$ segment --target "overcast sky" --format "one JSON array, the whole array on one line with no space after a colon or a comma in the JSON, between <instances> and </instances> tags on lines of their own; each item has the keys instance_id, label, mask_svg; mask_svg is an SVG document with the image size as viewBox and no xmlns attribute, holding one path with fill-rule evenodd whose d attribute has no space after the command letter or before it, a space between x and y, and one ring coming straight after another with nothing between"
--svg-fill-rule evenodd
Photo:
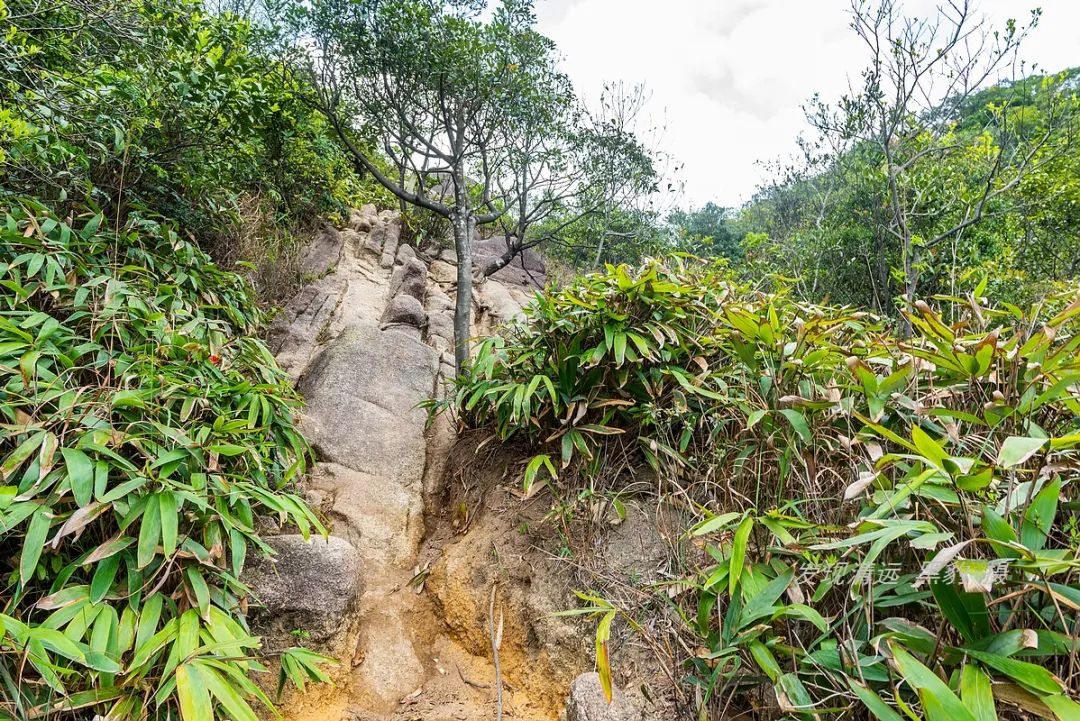
<instances>
[{"instance_id":1,"label":"overcast sky","mask_svg":"<svg viewBox=\"0 0 1080 721\"><path fill-rule=\"evenodd\" d=\"M817 91L827 100L839 96L865 64L866 56L848 25L848 0L536 0L540 30L559 44L564 68L585 100L594 99L605 81L644 82L652 93L649 108L653 116L667 123L662 148L685 164L681 176L687 186L682 204L699 205L712 200L731 207L748 199L765 172L755 163L791 154L797 134L806 127L800 106ZM998 27L1011 17L1026 23L1031 7L1043 8L1042 21L1026 42L1022 55L1050 72L1080 64L1080 0L981 0L981 11ZM931 0L908 0L908 14L926 14L936 6Z\"/></svg>"}]
</instances>

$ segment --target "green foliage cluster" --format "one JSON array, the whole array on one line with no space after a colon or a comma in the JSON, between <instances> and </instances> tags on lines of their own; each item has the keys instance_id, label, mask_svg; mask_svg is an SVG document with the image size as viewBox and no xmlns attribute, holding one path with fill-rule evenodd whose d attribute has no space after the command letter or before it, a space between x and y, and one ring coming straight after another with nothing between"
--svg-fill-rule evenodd
<instances>
[{"instance_id":1,"label":"green foliage cluster","mask_svg":"<svg viewBox=\"0 0 1080 721\"><path fill-rule=\"evenodd\" d=\"M1066 721L1078 718L1077 628L1080 623L1080 520L1076 489L1080 454L1080 297L1062 296L1030 309L988 305L982 286L967 297L936 297L953 321L921 301L905 311L913 337L898 341L868 312L802 303L787 293L756 293L736 282L722 264L677 258L668 264L650 263L638 272L614 266L538 298L521 322L482 344L452 403L468 425L489 430L502 439L525 438L540 448L523 472L526 494L546 485L573 492L622 493L618 469L649 466L676 501L701 514L686 535L704 551L678 577L651 589L682 621L680 647L695 650L685 658L685 682L695 688L702 719L754 708L765 685L782 715L810 719L828 715L940 721L980 721L1018 712ZM635 611L590 594L586 611L602 618L596 646L603 679L610 679L606 644L613 620L621 615L635 625Z\"/></svg>"},{"instance_id":2,"label":"green foliage cluster","mask_svg":"<svg viewBox=\"0 0 1080 721\"><path fill-rule=\"evenodd\" d=\"M741 266L744 277L759 278L779 271L792 278L792 289L802 300L858 305L896 318L903 309L893 301L914 288L918 297L971 291L983 278L990 278L989 296L1022 305L1076 283L1080 275L1080 246L1076 230L1078 218L1076 132L1080 68L1053 74L1036 74L1015 82L993 85L958 99L950 98L924 115L913 114L902 123L893 142L886 146L850 132L844 123L859 123L866 108L848 108L836 116L820 102L811 103L808 120L820 131L819 137L801 142L804 156L791 167L776 167L775 175L731 221L746 258Z\"/></svg>"},{"instance_id":3,"label":"green foliage cluster","mask_svg":"<svg viewBox=\"0 0 1080 721\"><path fill-rule=\"evenodd\" d=\"M55 3L1 0L0 14L5 40L1 53L4 69L0 92L0 198L32 197L48 204L61 215L91 205L120 223L131 209L146 208L176 221L221 260L258 263L266 287L295 252L296 235L324 216L381 196L372 185L359 181L323 117L302 101L305 84L276 49L282 32L231 13L212 13L198 0L150 0L146 2L66 0Z\"/></svg>"},{"instance_id":4,"label":"green foliage cluster","mask_svg":"<svg viewBox=\"0 0 1080 721\"><path fill-rule=\"evenodd\" d=\"M262 319L245 280L216 266L209 257L167 225L131 213L125 226L110 228L100 214L85 213L66 221L30 203L5 215L0 238L0 425L0 542L3 546L0 634L0 712L21 719L98 713L113 718L210 718L255 719L247 699L271 702L247 675L263 669L245 619L247 588L238 580L249 552L270 553L256 531L259 516L273 514L305 533L324 529L290 487L304 470L311 451L293 425L298 399L256 332ZM287 652L291 676L321 678L316 656L299 649Z\"/></svg>"}]
</instances>

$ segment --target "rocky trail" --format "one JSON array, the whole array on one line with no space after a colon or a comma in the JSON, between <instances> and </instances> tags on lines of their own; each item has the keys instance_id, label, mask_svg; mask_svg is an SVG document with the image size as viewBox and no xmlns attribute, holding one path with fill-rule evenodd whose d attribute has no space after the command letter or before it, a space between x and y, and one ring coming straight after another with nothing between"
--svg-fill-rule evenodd
<instances>
[{"instance_id":1,"label":"rocky trail","mask_svg":"<svg viewBox=\"0 0 1080 721\"><path fill-rule=\"evenodd\" d=\"M254 568L251 582L266 609L254 618L270 648L304 643L343 660L333 687L317 687L286 702L286 717L295 721L375 721L495 719L499 708L490 632L502 622L502 709L506 719L556 719L570 679L581 669L538 639L536 625L547 623L521 591L495 587L508 562L494 568L492 548L515 546L514 529L493 514L487 528L473 529L463 541L439 529L438 507L432 503L441 490L455 433L446 419L426 429L426 412L416 404L439 393L452 378L453 254L427 260L401 241L397 214L368 207L353 213L345 230L325 229L307 251L303 269L310 281L292 300L271 331L271 344L282 367L294 378L306 402L302 425L319 458L305 492L333 523L329 540L306 543L297 534L270 537L279 557ZM477 332L514 315L543 278L543 265L526 257L477 288ZM476 242L478 255L498 253L500 239ZM516 573L528 585L534 568ZM569 647L581 640L567 637Z\"/></svg>"}]
</instances>

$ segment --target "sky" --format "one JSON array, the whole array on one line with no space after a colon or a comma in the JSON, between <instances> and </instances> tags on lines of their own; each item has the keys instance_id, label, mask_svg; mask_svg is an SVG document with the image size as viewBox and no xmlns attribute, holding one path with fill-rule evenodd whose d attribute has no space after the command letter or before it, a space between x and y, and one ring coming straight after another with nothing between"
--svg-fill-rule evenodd
<instances>
[{"instance_id":1,"label":"sky","mask_svg":"<svg viewBox=\"0 0 1080 721\"><path fill-rule=\"evenodd\" d=\"M680 176L686 187L680 204L695 207L711 201L730 207L747 201L767 172L758 163L792 155L798 134L807 128L801 107L816 91L826 100L838 98L867 62L865 51L849 27L848 0L556 0L536 0L539 30L558 44L564 69L586 102L594 102L605 82L644 83L650 93L647 109L655 125L665 128L658 145L684 164ZM1049 72L1080 64L1080 0L981 0L978 8L998 28L1009 18L1026 21L1032 7L1042 7L1042 19L1023 45L1021 56ZM907 0L905 13L926 17L937 5L933 0Z\"/></svg>"}]
</instances>

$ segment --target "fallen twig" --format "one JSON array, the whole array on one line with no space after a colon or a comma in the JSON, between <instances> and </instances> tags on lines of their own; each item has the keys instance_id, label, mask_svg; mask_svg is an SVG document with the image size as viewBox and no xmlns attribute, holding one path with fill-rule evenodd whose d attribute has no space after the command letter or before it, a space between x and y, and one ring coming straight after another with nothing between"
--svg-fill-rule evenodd
<instances>
[{"instance_id":1,"label":"fallen twig","mask_svg":"<svg viewBox=\"0 0 1080 721\"><path fill-rule=\"evenodd\" d=\"M459 664L455 663L456 669L460 679L463 683L474 688L484 690L492 688L490 684L483 683L474 681L466 677L463 673Z\"/></svg>"}]
</instances>

